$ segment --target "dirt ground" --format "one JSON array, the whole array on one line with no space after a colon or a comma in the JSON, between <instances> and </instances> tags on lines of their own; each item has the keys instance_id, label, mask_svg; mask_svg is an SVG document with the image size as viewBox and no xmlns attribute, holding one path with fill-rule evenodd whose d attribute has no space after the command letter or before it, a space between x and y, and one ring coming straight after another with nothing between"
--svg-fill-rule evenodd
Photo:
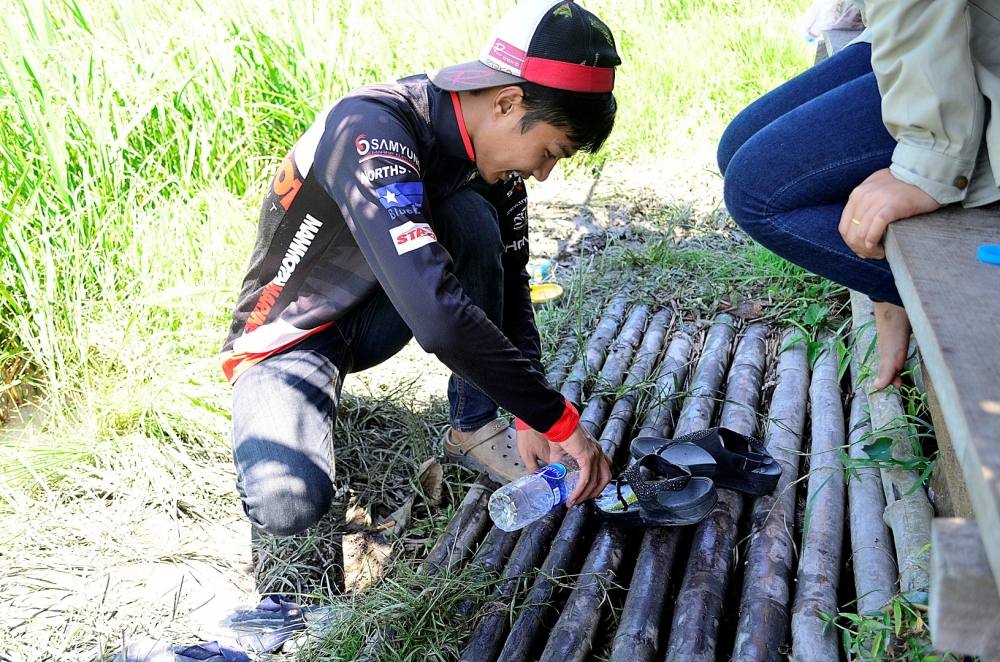
<instances>
[{"instance_id":1,"label":"dirt ground","mask_svg":"<svg viewBox=\"0 0 1000 662\"><path fill-rule=\"evenodd\" d=\"M125 494L97 509L89 499L85 508L59 501L55 495L42 495L37 504L20 504L25 508L47 508L67 539L88 542L87 553L63 568L43 561L35 568L29 560L0 561L0 594L0 624L8 624L0 638L0 660L74 659L107 659L134 632L188 644L212 637L213 624L236 606L254 604L259 598L250 541L250 528L236 500L231 469L221 463L198 478L207 484L203 488L218 496L218 511L210 518L179 516L186 508L179 498L175 515L150 515L140 492ZM726 225L721 208L721 180L714 167L712 153L689 155L682 161L609 165L597 176L555 174L545 183L529 183L532 257L552 259L566 271L576 258L600 243L589 240L606 235L626 236L632 228L631 209L670 206L691 209L692 223ZM412 341L401 353L385 364L345 380L344 392L359 399L378 399L404 384L412 406L442 406L449 371ZM295 592L299 585L282 585L280 560L270 558L271 587ZM35 533L7 519L3 536L9 540L30 538ZM371 513L337 512L330 517L353 518L364 526ZM414 467L426 458L409 458Z\"/></svg>"}]
</instances>

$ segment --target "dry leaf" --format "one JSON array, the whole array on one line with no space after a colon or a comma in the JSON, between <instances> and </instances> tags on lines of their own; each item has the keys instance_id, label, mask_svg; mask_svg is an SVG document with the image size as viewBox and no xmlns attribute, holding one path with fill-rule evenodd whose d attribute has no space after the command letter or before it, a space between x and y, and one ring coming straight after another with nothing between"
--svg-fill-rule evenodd
<instances>
[{"instance_id":1,"label":"dry leaf","mask_svg":"<svg viewBox=\"0 0 1000 662\"><path fill-rule=\"evenodd\" d=\"M443 487L443 469L440 463L437 459L432 457L424 461L419 468L417 474L417 480L425 497L428 504L437 506L440 502L442 497Z\"/></svg>"}]
</instances>

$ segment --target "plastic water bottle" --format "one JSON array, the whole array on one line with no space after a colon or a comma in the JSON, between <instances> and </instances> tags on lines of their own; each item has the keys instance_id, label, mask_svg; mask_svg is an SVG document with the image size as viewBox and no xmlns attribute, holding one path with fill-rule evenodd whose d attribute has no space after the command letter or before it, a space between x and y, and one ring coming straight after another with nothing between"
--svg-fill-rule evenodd
<instances>
[{"instance_id":1,"label":"plastic water bottle","mask_svg":"<svg viewBox=\"0 0 1000 662\"><path fill-rule=\"evenodd\" d=\"M496 526L505 531L513 531L518 530L538 520L554 508L564 503L577 485L580 471L574 464L553 463L515 480L503 486L494 492L489 501L488 508L491 518ZM609 484L595 500L598 507L610 510L621 507L614 484Z\"/></svg>"}]
</instances>

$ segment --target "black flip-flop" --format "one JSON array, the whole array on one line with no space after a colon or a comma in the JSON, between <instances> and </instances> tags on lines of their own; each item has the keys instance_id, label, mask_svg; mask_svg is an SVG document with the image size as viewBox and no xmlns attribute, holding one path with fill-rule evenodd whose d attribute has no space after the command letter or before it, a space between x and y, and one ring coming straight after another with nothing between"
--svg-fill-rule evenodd
<instances>
[{"instance_id":1,"label":"black flip-flop","mask_svg":"<svg viewBox=\"0 0 1000 662\"><path fill-rule=\"evenodd\" d=\"M690 470L670 463L659 455L651 454L642 458L626 470L606 488L606 493L594 501L596 510L603 519L618 526L629 527L679 526L698 523L708 515L717 503L717 494L711 478L692 476ZM656 477L650 480L643 477L643 469L650 471Z\"/></svg>"},{"instance_id":2,"label":"black flip-flop","mask_svg":"<svg viewBox=\"0 0 1000 662\"><path fill-rule=\"evenodd\" d=\"M742 492L755 496L769 494L774 490L781 475L781 467L767 451L762 441L754 437L743 435L723 427L715 427L673 439L654 437L640 437L633 440L630 446L631 455L638 458L650 454L658 455L671 462L685 466L695 475L711 476L717 486ZM714 460L714 469L698 458L688 447L693 444L709 453Z\"/></svg>"}]
</instances>

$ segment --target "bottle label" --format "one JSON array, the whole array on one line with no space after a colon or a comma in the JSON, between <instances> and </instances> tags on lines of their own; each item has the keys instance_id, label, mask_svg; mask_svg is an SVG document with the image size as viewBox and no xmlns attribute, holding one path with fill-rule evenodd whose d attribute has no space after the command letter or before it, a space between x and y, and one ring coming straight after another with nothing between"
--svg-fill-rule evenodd
<instances>
[{"instance_id":1,"label":"bottle label","mask_svg":"<svg viewBox=\"0 0 1000 662\"><path fill-rule=\"evenodd\" d=\"M564 480L567 470L564 464L554 463L546 466L536 471L536 474L543 477L551 490L556 503L562 503L566 497L564 493Z\"/></svg>"}]
</instances>

